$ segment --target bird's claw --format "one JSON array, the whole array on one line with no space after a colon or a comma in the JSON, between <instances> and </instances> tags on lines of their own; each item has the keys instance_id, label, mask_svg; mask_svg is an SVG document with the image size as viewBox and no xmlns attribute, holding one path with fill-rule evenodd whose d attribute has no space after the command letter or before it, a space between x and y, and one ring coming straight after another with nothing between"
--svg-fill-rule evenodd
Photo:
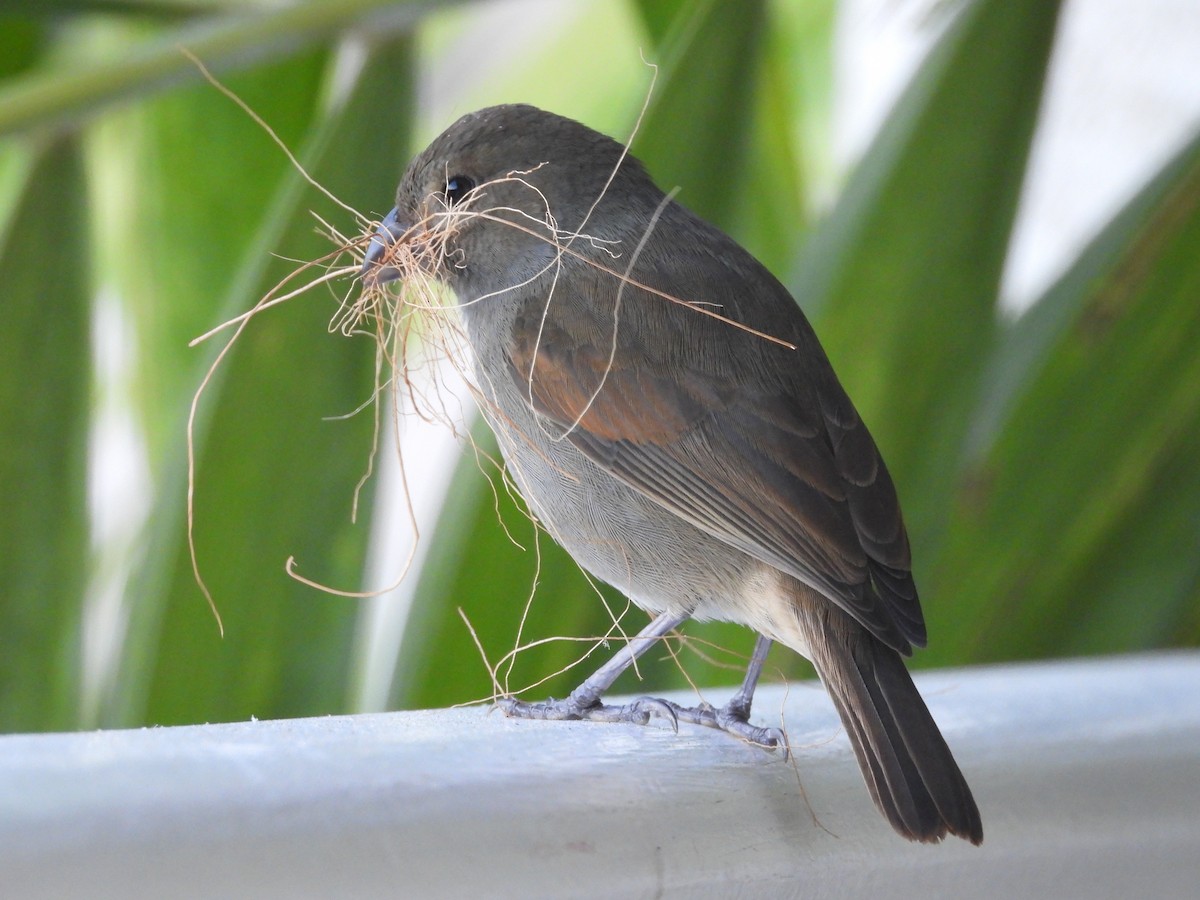
<instances>
[{"instance_id":1,"label":"bird's claw","mask_svg":"<svg viewBox=\"0 0 1200 900\"><path fill-rule=\"evenodd\" d=\"M704 701L693 708L676 707L675 712L680 720L726 732L747 742L768 750L782 749L785 761L789 754L789 747L786 735L781 729L760 727L751 725L748 720L748 710L744 704L733 701L719 709Z\"/></svg>"},{"instance_id":2,"label":"bird's claw","mask_svg":"<svg viewBox=\"0 0 1200 900\"><path fill-rule=\"evenodd\" d=\"M680 720L720 730L768 750L782 750L785 761L790 753L787 738L782 729L753 726L749 722L745 705L733 702L719 709L704 701L693 707L684 707L663 699L642 697L622 706L606 705L597 700L587 704L570 696L561 700L552 699L532 704L508 696L497 701L496 706L509 717L565 721L590 721L647 725L653 718L662 719L677 734Z\"/></svg>"},{"instance_id":3,"label":"bird's claw","mask_svg":"<svg viewBox=\"0 0 1200 900\"><path fill-rule=\"evenodd\" d=\"M674 704L655 698L643 697L621 706L606 705L598 701L586 705L569 697L563 700L549 699L535 704L508 697L497 701L496 706L509 717L565 721L592 721L646 725L654 718L662 718L677 734L678 722Z\"/></svg>"}]
</instances>

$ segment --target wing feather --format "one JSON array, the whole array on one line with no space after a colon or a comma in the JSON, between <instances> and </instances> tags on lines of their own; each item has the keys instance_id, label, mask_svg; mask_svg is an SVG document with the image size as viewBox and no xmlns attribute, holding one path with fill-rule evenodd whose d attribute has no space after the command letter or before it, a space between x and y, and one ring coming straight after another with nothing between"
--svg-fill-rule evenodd
<instances>
[{"instance_id":1,"label":"wing feather","mask_svg":"<svg viewBox=\"0 0 1200 900\"><path fill-rule=\"evenodd\" d=\"M535 410L560 430L560 436L599 466L700 529L808 584L852 615L881 640L905 654L925 642L925 629L912 577L908 545L892 481L867 430L829 370L824 355L794 302L771 278L781 297L770 297L768 321L748 323L798 344L796 349L765 345L755 336L631 287L606 302L602 279L578 271L569 282L589 287L573 297L558 296L546 314L517 321L509 354L510 372ZM679 340L652 342L646 336L683 332ZM695 347L693 356L680 356L679 348ZM612 322L619 323L614 347Z\"/></svg>"}]
</instances>

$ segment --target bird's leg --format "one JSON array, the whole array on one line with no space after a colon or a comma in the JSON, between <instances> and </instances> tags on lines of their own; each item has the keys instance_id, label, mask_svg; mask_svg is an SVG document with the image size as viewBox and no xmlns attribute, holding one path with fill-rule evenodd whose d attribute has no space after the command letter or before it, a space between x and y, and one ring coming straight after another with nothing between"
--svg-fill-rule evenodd
<instances>
[{"instance_id":1,"label":"bird's leg","mask_svg":"<svg viewBox=\"0 0 1200 900\"><path fill-rule=\"evenodd\" d=\"M755 689L772 642L764 636L758 637L741 687L724 707L717 709L706 703L693 707L684 707L667 700L644 697L622 706L612 706L601 703L602 695L624 671L657 640L686 620L687 616L663 612L564 699L530 703L508 697L497 704L508 716L552 720L580 720L647 724L652 717L663 718L677 731L679 721L711 727L734 735L749 742L772 749L781 748L787 753L786 735L780 729L751 726L748 721Z\"/></svg>"},{"instance_id":2,"label":"bird's leg","mask_svg":"<svg viewBox=\"0 0 1200 900\"><path fill-rule=\"evenodd\" d=\"M678 720L706 726L725 731L752 743L772 749L782 748L786 756L788 748L786 736L781 729L756 727L749 724L749 718L754 692L772 643L770 639L760 635L757 640L741 686L724 707L717 709L706 703L693 708L674 707L674 712Z\"/></svg>"},{"instance_id":3,"label":"bird's leg","mask_svg":"<svg viewBox=\"0 0 1200 900\"><path fill-rule=\"evenodd\" d=\"M601 703L601 696L625 670L660 638L687 619L688 615L667 612L659 615L625 645L607 662L578 686L567 698L560 700L551 699L540 703L529 703L511 698L502 699L497 705L508 715L515 717L560 720L581 720L646 724L653 716L667 720L673 730L677 730L676 705L663 700L651 698L640 698L624 706L611 706Z\"/></svg>"}]
</instances>

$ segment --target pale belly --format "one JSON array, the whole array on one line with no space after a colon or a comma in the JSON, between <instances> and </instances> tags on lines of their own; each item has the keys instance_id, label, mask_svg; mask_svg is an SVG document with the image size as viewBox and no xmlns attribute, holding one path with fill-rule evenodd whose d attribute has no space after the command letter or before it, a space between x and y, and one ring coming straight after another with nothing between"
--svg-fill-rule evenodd
<instances>
[{"instance_id":1,"label":"pale belly","mask_svg":"<svg viewBox=\"0 0 1200 900\"><path fill-rule=\"evenodd\" d=\"M621 590L637 605L653 615L664 612L739 623L805 654L806 649L794 608L796 591L805 589L794 579L679 518L650 499L601 470L567 441L550 441L528 407L505 403L503 419L488 415L516 484L544 529L589 573Z\"/></svg>"}]
</instances>

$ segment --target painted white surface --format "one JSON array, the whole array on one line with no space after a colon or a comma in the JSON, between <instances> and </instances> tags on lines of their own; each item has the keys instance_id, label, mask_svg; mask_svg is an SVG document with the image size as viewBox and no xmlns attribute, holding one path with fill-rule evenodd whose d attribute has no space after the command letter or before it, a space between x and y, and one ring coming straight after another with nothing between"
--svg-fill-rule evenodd
<instances>
[{"instance_id":1,"label":"painted white surface","mask_svg":"<svg viewBox=\"0 0 1200 900\"><path fill-rule=\"evenodd\" d=\"M772 724L783 709L795 752L795 766L715 732L684 726L680 734L636 726L514 721L478 708L96 733L0 737L0 897L730 897L1195 897L1200 867L1200 653L930 672L917 680L976 794L987 834L982 849L954 840L939 846L912 845L894 835L872 806L825 692L808 684L761 689L755 720Z\"/></svg>"}]
</instances>

